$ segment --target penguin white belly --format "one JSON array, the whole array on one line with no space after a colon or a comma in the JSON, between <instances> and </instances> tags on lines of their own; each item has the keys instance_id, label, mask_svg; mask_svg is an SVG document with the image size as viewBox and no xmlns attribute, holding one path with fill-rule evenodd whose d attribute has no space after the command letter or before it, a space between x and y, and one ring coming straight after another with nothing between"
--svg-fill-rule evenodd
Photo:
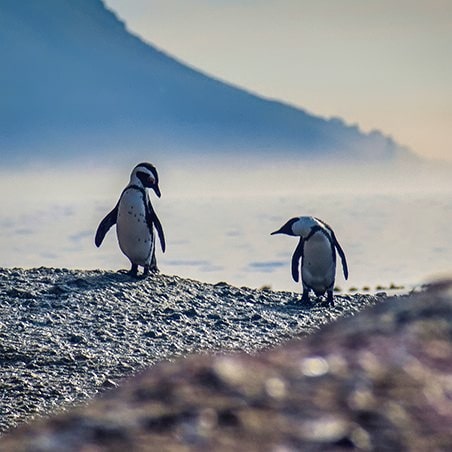
<instances>
[{"instance_id":1,"label":"penguin white belly","mask_svg":"<svg viewBox=\"0 0 452 452\"><path fill-rule=\"evenodd\" d=\"M117 226L117 235L120 248L125 255L130 259L132 263L143 266L149 265L151 258L154 245L153 235L149 229L146 220L146 211L143 197L141 192L135 189L128 189L123 194L120 201L118 209Z\"/></svg>"},{"instance_id":2,"label":"penguin white belly","mask_svg":"<svg viewBox=\"0 0 452 452\"><path fill-rule=\"evenodd\" d=\"M303 283L316 292L323 293L334 284L335 276L335 262L333 258L333 252L331 244L327 238L322 234L318 233L313 236L304 244L302 270L302 277Z\"/></svg>"}]
</instances>

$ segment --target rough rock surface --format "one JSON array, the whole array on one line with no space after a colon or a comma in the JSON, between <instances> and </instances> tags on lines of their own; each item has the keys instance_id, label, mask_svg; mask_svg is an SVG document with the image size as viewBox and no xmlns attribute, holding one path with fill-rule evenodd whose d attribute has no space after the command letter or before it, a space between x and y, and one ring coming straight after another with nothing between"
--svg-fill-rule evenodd
<instances>
[{"instance_id":1,"label":"rough rock surface","mask_svg":"<svg viewBox=\"0 0 452 452\"><path fill-rule=\"evenodd\" d=\"M22 426L0 441L0 449L10 451L77 451L82 450L141 451L148 450L171 451L201 450L294 451L385 450L450 451L452 441L452 283L430 287L428 291L395 299L326 326L308 336L251 356L246 354L199 356L158 364L125 382L120 388L109 391L85 407L80 407L49 419Z\"/></svg>"},{"instance_id":2,"label":"rough rock surface","mask_svg":"<svg viewBox=\"0 0 452 452\"><path fill-rule=\"evenodd\" d=\"M321 303L305 306L299 305L300 294L264 291L233 287L223 283L213 285L158 274L145 280L136 280L123 273L40 268L31 270L15 269L0 269L0 361L2 377L0 383L0 430L5 431L38 414L47 414L86 400L103 390L116 386L120 380L156 363L195 353L208 352L253 352L274 346L296 336L311 333L326 324L343 316L349 316L368 306L383 300L384 296L361 295L336 297L336 305L332 309Z\"/></svg>"}]
</instances>

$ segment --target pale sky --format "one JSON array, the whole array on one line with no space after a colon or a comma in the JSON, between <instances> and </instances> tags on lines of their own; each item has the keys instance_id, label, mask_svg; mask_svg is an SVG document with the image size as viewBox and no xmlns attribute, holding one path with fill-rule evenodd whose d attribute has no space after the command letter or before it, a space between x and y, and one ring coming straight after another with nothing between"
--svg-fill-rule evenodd
<instances>
[{"instance_id":1,"label":"pale sky","mask_svg":"<svg viewBox=\"0 0 452 452\"><path fill-rule=\"evenodd\" d=\"M104 0L126 23L128 29L167 53L208 74L263 96L284 101L324 117L340 116L349 124L358 124L363 131L379 129L423 156L452 160L452 0Z\"/></svg>"}]
</instances>

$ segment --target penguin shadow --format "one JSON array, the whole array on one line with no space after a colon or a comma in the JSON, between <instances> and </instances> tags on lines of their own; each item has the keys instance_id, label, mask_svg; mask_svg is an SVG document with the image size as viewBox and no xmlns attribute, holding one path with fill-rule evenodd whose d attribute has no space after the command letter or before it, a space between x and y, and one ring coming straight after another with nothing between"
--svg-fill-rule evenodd
<instances>
[{"instance_id":1,"label":"penguin shadow","mask_svg":"<svg viewBox=\"0 0 452 452\"><path fill-rule=\"evenodd\" d=\"M122 269L117 271L104 271L100 274L90 274L79 277L67 282L67 284L77 287L80 290L89 290L107 288L107 287L111 288L112 285L128 283L139 283L147 280L151 280L156 273L151 273L145 277L141 275L135 276L130 274L129 270Z\"/></svg>"},{"instance_id":2,"label":"penguin shadow","mask_svg":"<svg viewBox=\"0 0 452 452\"><path fill-rule=\"evenodd\" d=\"M285 299L276 301L271 295L269 299L267 297L256 300L256 308L260 311L267 311L284 314L285 313L292 313L298 311L304 311L309 309L309 306L301 303L301 298L287 296Z\"/></svg>"},{"instance_id":3,"label":"penguin shadow","mask_svg":"<svg viewBox=\"0 0 452 452\"><path fill-rule=\"evenodd\" d=\"M287 307L301 309L309 311L316 307L329 307L326 301L326 299L322 299L322 297L311 299L308 301L302 301L302 296L300 295L299 297L295 297L289 300L286 304Z\"/></svg>"},{"instance_id":4,"label":"penguin shadow","mask_svg":"<svg viewBox=\"0 0 452 452\"><path fill-rule=\"evenodd\" d=\"M300 294L299 296L295 295L291 297L286 301L281 303L276 303L266 304L265 308L273 311L280 312L289 312L294 314L299 313L297 314L309 313L313 311L322 310L333 310L336 306L336 302L332 307L328 302L326 296L314 297L310 297L308 301L302 301L302 295Z\"/></svg>"}]
</instances>

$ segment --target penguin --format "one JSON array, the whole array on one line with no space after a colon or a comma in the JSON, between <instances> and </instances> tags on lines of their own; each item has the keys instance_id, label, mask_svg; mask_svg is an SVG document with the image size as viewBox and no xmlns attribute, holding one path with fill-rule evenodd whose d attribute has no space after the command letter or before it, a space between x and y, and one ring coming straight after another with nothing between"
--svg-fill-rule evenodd
<instances>
[{"instance_id":1,"label":"penguin","mask_svg":"<svg viewBox=\"0 0 452 452\"><path fill-rule=\"evenodd\" d=\"M129 183L122 192L116 206L105 217L98 226L95 237L95 245L99 247L110 228L116 224L117 239L121 251L127 256L131 263L130 275L137 277L138 273L138 266L143 266L143 277L148 276L149 271L158 272L155 254L155 248L154 227L158 234L163 253L166 247L164 234L162 226L154 210L147 192L148 187L152 189L160 199L159 180L157 170L152 164L144 162L136 165L131 174Z\"/></svg>"},{"instance_id":2,"label":"penguin","mask_svg":"<svg viewBox=\"0 0 452 452\"><path fill-rule=\"evenodd\" d=\"M299 236L300 240L293 254L291 264L292 276L295 282L299 282L299 263L301 258L301 275L303 290L302 299L302 303L309 303L309 293L311 289L318 298L327 292L327 302L330 306L334 306L333 295L333 289L335 280L336 266L336 250L340 257L342 264L345 279L348 279L348 268L344 252L337 240L334 231L328 224L317 218L310 216L302 216L291 219L278 230L271 233L271 235L280 234L284 234L292 236Z\"/></svg>"}]
</instances>

